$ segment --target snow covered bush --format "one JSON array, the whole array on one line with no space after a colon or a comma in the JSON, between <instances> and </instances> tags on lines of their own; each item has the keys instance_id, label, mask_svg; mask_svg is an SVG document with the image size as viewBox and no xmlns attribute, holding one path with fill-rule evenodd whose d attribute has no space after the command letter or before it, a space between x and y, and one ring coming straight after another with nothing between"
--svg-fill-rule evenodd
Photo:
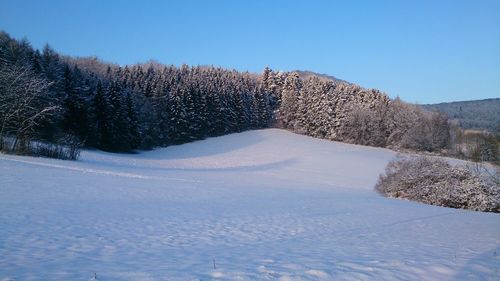
<instances>
[{"instance_id":1,"label":"snow covered bush","mask_svg":"<svg viewBox=\"0 0 500 281\"><path fill-rule=\"evenodd\" d=\"M486 177L466 166L453 166L444 160L438 158L434 158L423 156L418 157L399 157L389 163L386 169L385 174L381 175L375 189L384 196L396 198L403 198L433 205L490 212L500 212L500 188L497 181L490 180Z\"/></svg>"}]
</instances>

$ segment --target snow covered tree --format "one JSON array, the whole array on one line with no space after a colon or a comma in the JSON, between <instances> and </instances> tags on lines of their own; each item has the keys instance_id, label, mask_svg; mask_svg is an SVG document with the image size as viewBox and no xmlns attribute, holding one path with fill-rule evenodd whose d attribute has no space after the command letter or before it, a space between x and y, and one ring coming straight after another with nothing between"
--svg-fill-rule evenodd
<instances>
[{"instance_id":1,"label":"snow covered tree","mask_svg":"<svg viewBox=\"0 0 500 281\"><path fill-rule=\"evenodd\" d=\"M275 72L268 67L259 75L212 67L167 66L154 62L123 67L103 62L96 58L73 58L60 55L47 45L42 51L34 50L26 40L19 41L0 31L0 58L6 67L19 67L15 72L8 70L3 72L4 77L0 88L5 89L2 95L7 96L14 92L13 73L40 83L39 90L31 89L35 97L30 104L32 109L43 109L47 104L63 109L45 114L30 126L30 134L52 142L57 135L74 134L88 145L112 151L120 151L182 143L214 136L251 129L278 126L315 137L376 146L402 147L420 150L436 151L446 147L449 140L447 117L441 114L425 112L417 106L406 104L397 99L392 101L383 93L341 81L334 81L311 75L304 79L299 73ZM12 135L17 121L12 120L10 103L5 102L1 107L0 117L6 120L0 136L7 134Z\"/></svg>"},{"instance_id":2,"label":"snow covered tree","mask_svg":"<svg viewBox=\"0 0 500 281\"><path fill-rule=\"evenodd\" d=\"M298 106L298 102L302 85L302 81L297 73L295 72L288 75L284 83L284 88L282 93L281 98L280 106L278 112L278 118L281 123L283 127L291 129L295 128L297 120Z\"/></svg>"}]
</instances>

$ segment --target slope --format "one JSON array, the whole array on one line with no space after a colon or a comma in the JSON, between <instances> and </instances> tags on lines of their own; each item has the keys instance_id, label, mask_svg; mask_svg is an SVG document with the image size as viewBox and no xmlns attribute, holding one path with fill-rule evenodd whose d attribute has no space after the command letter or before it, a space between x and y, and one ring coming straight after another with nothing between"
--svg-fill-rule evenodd
<instances>
[{"instance_id":1,"label":"slope","mask_svg":"<svg viewBox=\"0 0 500 281\"><path fill-rule=\"evenodd\" d=\"M500 215L443 208L380 197L372 191L378 175L394 154L389 150L331 142L293 134L282 130L270 129L245 132L137 154L112 154L96 151L84 151L81 161L71 162L48 159L0 155L0 280L89 280L96 272L98 280L418 280L498 280L500 269Z\"/></svg>"},{"instance_id":2,"label":"slope","mask_svg":"<svg viewBox=\"0 0 500 281\"><path fill-rule=\"evenodd\" d=\"M341 82L349 84L350 83L344 80L343 80L331 75L318 73L312 71L302 70L296 70L292 72L297 72L301 78L305 80L311 77L315 76L320 78L321 79L330 80L336 82Z\"/></svg>"},{"instance_id":3,"label":"slope","mask_svg":"<svg viewBox=\"0 0 500 281\"><path fill-rule=\"evenodd\" d=\"M445 103L423 105L423 107L429 110L438 110L447 113L450 118L458 121L461 127L468 129L487 130L496 133L500 133L500 98L488 99L480 100L464 101Z\"/></svg>"}]
</instances>

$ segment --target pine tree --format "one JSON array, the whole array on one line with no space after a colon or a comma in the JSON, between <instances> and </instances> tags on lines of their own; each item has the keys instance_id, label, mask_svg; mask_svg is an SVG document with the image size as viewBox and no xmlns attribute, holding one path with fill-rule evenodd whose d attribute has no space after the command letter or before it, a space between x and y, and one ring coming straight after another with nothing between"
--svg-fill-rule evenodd
<instances>
[{"instance_id":1,"label":"pine tree","mask_svg":"<svg viewBox=\"0 0 500 281\"><path fill-rule=\"evenodd\" d=\"M254 126L257 128L264 128L268 126L270 122L270 112L269 103L267 98L266 93L262 87L255 92L254 97L254 101L253 105L254 109Z\"/></svg>"},{"instance_id":2,"label":"pine tree","mask_svg":"<svg viewBox=\"0 0 500 281\"><path fill-rule=\"evenodd\" d=\"M64 88L65 96L63 104L64 114L63 113L62 125L63 131L69 134L76 136L81 140L85 141L88 137L89 131L88 127L89 119L88 121L87 105L84 97L87 93L86 88L79 85L80 82L79 77L79 71L76 66L72 71L67 64L64 69Z\"/></svg>"},{"instance_id":3,"label":"pine tree","mask_svg":"<svg viewBox=\"0 0 500 281\"><path fill-rule=\"evenodd\" d=\"M112 117L110 105L101 82L98 82L93 100L94 119L95 133L95 145L99 148L105 150L114 150L113 135L112 126Z\"/></svg>"},{"instance_id":4,"label":"pine tree","mask_svg":"<svg viewBox=\"0 0 500 281\"><path fill-rule=\"evenodd\" d=\"M284 85L284 89L281 96L281 101L280 106L278 112L278 118L284 128L294 129L296 125L298 112L298 101L300 93L302 86L302 82L297 72L293 72L287 76Z\"/></svg>"}]
</instances>

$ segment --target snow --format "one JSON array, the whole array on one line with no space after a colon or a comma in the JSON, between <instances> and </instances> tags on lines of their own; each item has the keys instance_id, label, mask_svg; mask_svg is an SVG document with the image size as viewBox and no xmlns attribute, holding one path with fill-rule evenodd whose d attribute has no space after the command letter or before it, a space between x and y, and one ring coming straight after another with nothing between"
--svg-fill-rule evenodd
<instances>
[{"instance_id":1,"label":"snow","mask_svg":"<svg viewBox=\"0 0 500 281\"><path fill-rule=\"evenodd\" d=\"M430 206L408 201L384 198L372 191L378 175L396 154L390 150L338 143L306 137L275 129L240 133L136 154L113 154L96 151L83 151L81 160L74 162L40 158L0 155L0 280L90 280L96 274L98 280L458 280L500 280L500 215Z\"/></svg>"}]
</instances>

